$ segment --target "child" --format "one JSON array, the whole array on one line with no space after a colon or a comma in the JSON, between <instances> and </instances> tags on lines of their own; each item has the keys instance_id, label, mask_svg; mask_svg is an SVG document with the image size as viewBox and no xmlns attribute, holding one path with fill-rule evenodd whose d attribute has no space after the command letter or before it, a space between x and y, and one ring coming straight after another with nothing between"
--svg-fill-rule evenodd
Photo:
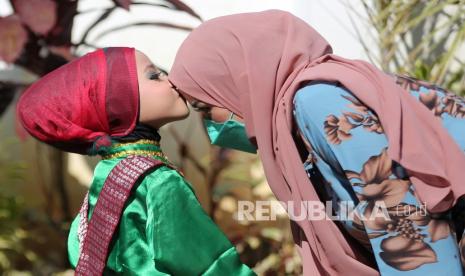
<instances>
[{"instance_id":1,"label":"child","mask_svg":"<svg viewBox=\"0 0 465 276\"><path fill-rule=\"evenodd\" d=\"M18 104L18 115L25 129L33 136L41 141L66 151L91 155L99 154L102 158L95 169L95 175L80 212L72 223L68 241L69 258L78 275L96 275L111 273L146 275L254 275L253 271L241 262L234 247L203 210L190 186L168 162L160 148L160 137L156 130L167 123L185 118L189 112L185 101L171 85L165 75L151 63L145 55L131 48L108 48L95 51L59 68L32 85L21 98Z\"/></svg>"}]
</instances>

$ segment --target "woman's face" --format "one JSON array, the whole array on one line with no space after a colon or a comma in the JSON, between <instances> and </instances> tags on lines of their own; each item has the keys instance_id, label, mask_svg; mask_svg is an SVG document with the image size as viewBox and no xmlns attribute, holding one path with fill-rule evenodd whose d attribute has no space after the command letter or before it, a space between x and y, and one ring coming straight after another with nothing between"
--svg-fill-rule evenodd
<instances>
[{"instance_id":1,"label":"woman's face","mask_svg":"<svg viewBox=\"0 0 465 276\"><path fill-rule=\"evenodd\" d=\"M229 119L231 115L231 111L225 108L213 106L206 103L200 101L188 95L182 90L178 90L189 103L193 108L196 111L200 112L203 118L212 120L216 122L223 122ZM242 123L244 119L239 116L235 115L234 119Z\"/></svg>"},{"instance_id":2,"label":"woman's face","mask_svg":"<svg viewBox=\"0 0 465 276\"><path fill-rule=\"evenodd\" d=\"M174 88L168 80L167 76L157 68L153 64L146 55L136 50L136 60L140 100L140 113L139 122L158 128L167 123L186 118L189 114L189 110L184 99Z\"/></svg>"}]
</instances>

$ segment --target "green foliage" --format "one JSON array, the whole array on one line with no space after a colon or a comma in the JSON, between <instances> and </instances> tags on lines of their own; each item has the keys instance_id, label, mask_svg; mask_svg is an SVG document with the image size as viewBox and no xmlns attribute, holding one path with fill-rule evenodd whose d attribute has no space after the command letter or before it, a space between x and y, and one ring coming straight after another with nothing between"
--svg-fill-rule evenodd
<instances>
[{"instance_id":1,"label":"green foliage","mask_svg":"<svg viewBox=\"0 0 465 276\"><path fill-rule=\"evenodd\" d=\"M386 71L405 74L434 83L461 94L465 94L465 76L463 70L465 63L464 53L465 39L465 0L432 1L410 0L395 0L391 1L385 0L360 0L368 17L367 28L374 28L375 33L370 35L377 43L378 47L374 50L366 46L367 38L359 35L359 39L365 46L368 56Z\"/></svg>"},{"instance_id":2,"label":"green foliage","mask_svg":"<svg viewBox=\"0 0 465 276\"><path fill-rule=\"evenodd\" d=\"M10 270L19 260L23 261L28 258L22 245L21 240L25 237L26 233L20 229L19 225L20 225L21 214L23 211L23 202L20 196L15 195L13 188L21 179L21 173L24 168L23 164L16 162L11 162L6 154L4 148L8 145L5 142L0 145L0 272L4 272Z\"/></svg>"},{"instance_id":3,"label":"green foliage","mask_svg":"<svg viewBox=\"0 0 465 276\"><path fill-rule=\"evenodd\" d=\"M26 203L19 188L24 182L23 176L25 175L27 168L24 163L17 161L7 154L6 148L15 146L14 142L6 140L0 142L0 275L27 275L48 274L62 270L67 264L65 251L66 231L60 226L54 225L42 210L31 210L26 207Z\"/></svg>"}]
</instances>

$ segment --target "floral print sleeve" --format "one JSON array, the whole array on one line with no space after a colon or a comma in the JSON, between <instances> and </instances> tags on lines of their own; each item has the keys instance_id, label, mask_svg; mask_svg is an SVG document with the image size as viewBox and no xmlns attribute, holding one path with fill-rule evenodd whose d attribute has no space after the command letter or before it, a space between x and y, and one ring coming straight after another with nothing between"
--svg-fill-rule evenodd
<instances>
[{"instance_id":1,"label":"floral print sleeve","mask_svg":"<svg viewBox=\"0 0 465 276\"><path fill-rule=\"evenodd\" d=\"M452 212L430 215L415 196L415 190L405 170L398 164L390 159L387 154L388 143L377 115L344 88L332 83L312 83L298 90L294 99L294 116L299 133L307 146L309 156L304 165L310 177L313 166L323 175L324 181L312 181L313 185L324 186L330 196L326 199L332 202L333 212L339 215L342 211L341 207L350 202L354 207L353 217L340 220L346 231L374 255L379 270L382 275L444 275L462 275L460 249L454 229ZM438 87L406 77L397 77L398 84L402 86L421 102L440 118L452 136L465 151L465 103L463 99Z\"/></svg>"}]
</instances>

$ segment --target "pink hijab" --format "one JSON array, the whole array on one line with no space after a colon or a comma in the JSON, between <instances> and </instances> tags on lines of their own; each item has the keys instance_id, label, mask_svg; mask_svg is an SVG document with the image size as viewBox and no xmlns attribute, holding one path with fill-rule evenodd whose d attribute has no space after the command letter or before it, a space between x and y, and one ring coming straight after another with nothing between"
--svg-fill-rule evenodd
<instances>
[{"instance_id":1,"label":"pink hijab","mask_svg":"<svg viewBox=\"0 0 465 276\"><path fill-rule=\"evenodd\" d=\"M465 191L465 155L443 127L440 121L426 108L395 83L392 78L364 61L346 59L333 55L330 45L308 24L287 12L272 10L263 12L239 14L221 17L205 22L192 32L180 47L169 77L173 84L190 96L210 104L226 108L244 118L248 136L256 139L260 155L270 187L280 201L293 201L295 206L300 206L300 202L320 200L305 172L293 136L293 96L303 83L312 80L321 80L341 83L359 99L377 113L389 141L388 155L406 168L419 198L432 213L449 209ZM378 275L377 271L360 261L362 257L354 250L332 220L302 220L294 222L294 237L303 261L304 275Z\"/></svg>"}]
</instances>

